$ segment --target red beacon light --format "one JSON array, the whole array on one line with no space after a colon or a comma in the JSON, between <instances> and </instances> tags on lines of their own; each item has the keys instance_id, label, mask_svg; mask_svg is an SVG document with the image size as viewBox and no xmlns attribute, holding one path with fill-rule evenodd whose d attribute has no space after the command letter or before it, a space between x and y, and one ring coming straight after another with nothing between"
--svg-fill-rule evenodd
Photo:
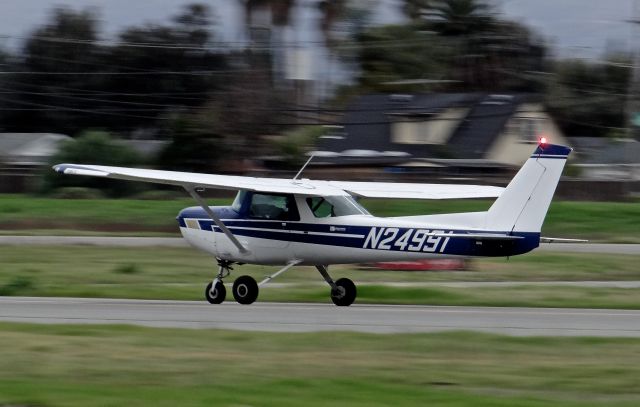
<instances>
[{"instance_id":1,"label":"red beacon light","mask_svg":"<svg viewBox=\"0 0 640 407\"><path fill-rule=\"evenodd\" d=\"M545 146L547 143L547 138L543 136L539 138L539 142L540 146L545 147Z\"/></svg>"}]
</instances>

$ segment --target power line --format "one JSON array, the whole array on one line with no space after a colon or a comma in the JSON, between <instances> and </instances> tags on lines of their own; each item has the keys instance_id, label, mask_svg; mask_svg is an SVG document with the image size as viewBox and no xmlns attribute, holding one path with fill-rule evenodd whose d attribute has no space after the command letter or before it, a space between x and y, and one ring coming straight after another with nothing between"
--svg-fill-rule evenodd
<instances>
[{"instance_id":1,"label":"power line","mask_svg":"<svg viewBox=\"0 0 640 407\"><path fill-rule=\"evenodd\" d=\"M64 44L87 45L92 45L106 47L119 47L160 49L194 51L219 51L223 49L246 48L257 50L267 50L298 49L310 46L326 46L326 41L305 41L271 42L268 44L256 44L249 41L240 42L224 41L217 41L205 46L196 46L186 43L174 43L168 42L158 43L130 42L126 41L88 40L59 37L36 36L28 37L9 35L0 35L0 38L7 38L24 40L35 39L47 42ZM427 43L428 37L416 39L366 40L361 42L351 41L347 41L341 42L332 47L338 49L350 49L373 48L392 47L394 48L421 45ZM437 44L429 43L430 49L437 48L449 48L444 44Z\"/></svg>"},{"instance_id":2,"label":"power line","mask_svg":"<svg viewBox=\"0 0 640 407\"><path fill-rule=\"evenodd\" d=\"M171 75L200 76L204 76L218 74L233 74L238 72L238 70L202 70L198 71L168 71L128 72L113 72L111 71L95 72L88 71L80 72L32 71L0 71L0 75L34 75L57 76L136 76L159 75Z\"/></svg>"}]
</instances>

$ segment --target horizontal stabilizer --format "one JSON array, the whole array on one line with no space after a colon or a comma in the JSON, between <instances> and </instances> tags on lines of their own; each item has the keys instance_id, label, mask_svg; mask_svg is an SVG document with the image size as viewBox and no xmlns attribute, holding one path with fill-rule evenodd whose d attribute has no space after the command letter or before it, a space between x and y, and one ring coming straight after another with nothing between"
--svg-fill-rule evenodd
<instances>
[{"instance_id":1,"label":"horizontal stabilizer","mask_svg":"<svg viewBox=\"0 0 640 407\"><path fill-rule=\"evenodd\" d=\"M506 234L490 233L452 233L437 232L433 233L428 233L427 236L439 237L443 237L462 238L478 240L518 240L524 238L521 236L515 236Z\"/></svg>"},{"instance_id":2,"label":"horizontal stabilizer","mask_svg":"<svg viewBox=\"0 0 640 407\"><path fill-rule=\"evenodd\" d=\"M588 240L580 239L572 239L558 238L544 237L540 237L540 242L543 243L584 243L588 242Z\"/></svg>"}]
</instances>

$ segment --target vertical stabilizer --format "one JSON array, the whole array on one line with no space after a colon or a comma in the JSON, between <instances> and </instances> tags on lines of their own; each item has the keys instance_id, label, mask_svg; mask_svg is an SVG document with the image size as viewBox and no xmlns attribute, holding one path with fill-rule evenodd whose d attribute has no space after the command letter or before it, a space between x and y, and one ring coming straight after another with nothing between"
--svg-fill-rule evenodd
<instances>
[{"instance_id":1,"label":"vertical stabilizer","mask_svg":"<svg viewBox=\"0 0 640 407\"><path fill-rule=\"evenodd\" d=\"M497 231L540 232L542 225L568 156L572 149L561 145L540 144L533 154L525 163L501 195L494 203L487 213L486 224L486 229Z\"/></svg>"}]
</instances>

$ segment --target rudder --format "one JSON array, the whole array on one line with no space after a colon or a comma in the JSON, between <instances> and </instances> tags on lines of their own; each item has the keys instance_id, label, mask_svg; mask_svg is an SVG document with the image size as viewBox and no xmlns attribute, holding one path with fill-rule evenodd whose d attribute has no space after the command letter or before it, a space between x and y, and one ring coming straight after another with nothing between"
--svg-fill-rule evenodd
<instances>
[{"instance_id":1,"label":"rudder","mask_svg":"<svg viewBox=\"0 0 640 407\"><path fill-rule=\"evenodd\" d=\"M514 231L523 232L540 232L547 212L567 159L572 149L561 145L545 144L540 144L509 184L504 191L487 212L486 227L489 230L510 232Z\"/></svg>"}]
</instances>

